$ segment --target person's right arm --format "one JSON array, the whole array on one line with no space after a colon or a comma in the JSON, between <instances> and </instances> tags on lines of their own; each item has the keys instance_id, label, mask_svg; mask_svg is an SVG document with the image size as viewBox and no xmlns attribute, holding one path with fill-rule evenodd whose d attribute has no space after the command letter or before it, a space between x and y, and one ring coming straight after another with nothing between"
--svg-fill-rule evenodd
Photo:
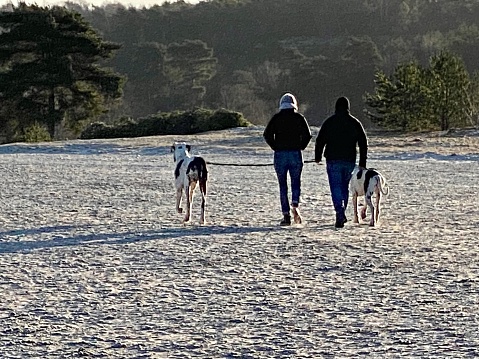
<instances>
[{"instance_id":1,"label":"person's right arm","mask_svg":"<svg viewBox=\"0 0 479 359\"><path fill-rule=\"evenodd\" d=\"M275 117L273 117L269 122L266 127L264 131L263 136L266 142L270 147L271 149L275 150L275 133L274 126L275 120L274 122Z\"/></svg>"},{"instance_id":2,"label":"person's right arm","mask_svg":"<svg viewBox=\"0 0 479 359\"><path fill-rule=\"evenodd\" d=\"M326 144L327 128L327 126L328 128L326 120L321 127L317 136L315 144L315 162L317 163L321 162L324 149L324 148Z\"/></svg>"}]
</instances>

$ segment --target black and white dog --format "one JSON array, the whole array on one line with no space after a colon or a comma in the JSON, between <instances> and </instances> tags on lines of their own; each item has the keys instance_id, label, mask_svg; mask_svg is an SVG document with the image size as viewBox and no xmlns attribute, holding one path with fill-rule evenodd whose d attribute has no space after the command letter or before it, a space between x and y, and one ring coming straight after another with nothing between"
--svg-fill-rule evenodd
<instances>
[{"instance_id":1,"label":"black and white dog","mask_svg":"<svg viewBox=\"0 0 479 359\"><path fill-rule=\"evenodd\" d=\"M358 212L358 196L365 196L366 203L361 210L361 218L363 221L366 217L367 206L371 212L370 226L375 226L379 221L381 196L383 195L387 196L389 193L389 189L384 176L374 169L360 169L357 165L352 173L352 175L349 188L352 195L354 218L354 223L359 223ZM372 198L375 194L375 206L373 203Z\"/></svg>"},{"instance_id":2,"label":"black and white dog","mask_svg":"<svg viewBox=\"0 0 479 359\"><path fill-rule=\"evenodd\" d=\"M176 208L178 213L182 213L183 209L180 207L183 191L184 191L186 199L186 213L184 219L184 223L189 222L191 214L193 194L198 182L200 191L202 197L200 223L205 224L205 208L206 200L207 178L207 173L208 173L205 160L202 157L190 155L191 146L183 142L175 142L171 147L176 165L174 175L175 173L176 199Z\"/></svg>"}]
</instances>

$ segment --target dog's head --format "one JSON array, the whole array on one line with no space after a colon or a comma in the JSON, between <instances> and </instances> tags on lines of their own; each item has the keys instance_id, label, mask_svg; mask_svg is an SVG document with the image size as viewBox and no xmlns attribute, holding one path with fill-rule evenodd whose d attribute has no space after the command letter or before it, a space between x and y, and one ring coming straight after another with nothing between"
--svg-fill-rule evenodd
<instances>
[{"instance_id":1,"label":"dog's head","mask_svg":"<svg viewBox=\"0 0 479 359\"><path fill-rule=\"evenodd\" d=\"M175 162L180 159L187 157L189 157L189 153L191 149L191 145L184 143L186 142L175 142L171 147L171 152L173 153L173 157Z\"/></svg>"}]
</instances>

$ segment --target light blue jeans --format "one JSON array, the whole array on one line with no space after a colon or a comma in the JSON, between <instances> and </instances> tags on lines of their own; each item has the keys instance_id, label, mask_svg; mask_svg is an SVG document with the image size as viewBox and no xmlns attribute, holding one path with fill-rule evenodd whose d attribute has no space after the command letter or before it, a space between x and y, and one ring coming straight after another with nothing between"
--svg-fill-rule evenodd
<instances>
[{"instance_id":1,"label":"light blue jeans","mask_svg":"<svg viewBox=\"0 0 479 359\"><path fill-rule=\"evenodd\" d=\"M336 160L332 160L326 162L329 183L333 205L336 213L336 220L343 220L346 218L345 213L348 204L349 196L349 183L351 179L352 172L355 166L354 162Z\"/></svg>"},{"instance_id":2,"label":"light blue jeans","mask_svg":"<svg viewBox=\"0 0 479 359\"><path fill-rule=\"evenodd\" d=\"M279 185L281 209L283 214L290 214L290 206L288 198L288 172L291 180L291 203L293 207L297 207L299 205L301 190L301 177L303 166L303 161L302 152L299 150L292 151L274 151L274 166L277 176Z\"/></svg>"}]
</instances>

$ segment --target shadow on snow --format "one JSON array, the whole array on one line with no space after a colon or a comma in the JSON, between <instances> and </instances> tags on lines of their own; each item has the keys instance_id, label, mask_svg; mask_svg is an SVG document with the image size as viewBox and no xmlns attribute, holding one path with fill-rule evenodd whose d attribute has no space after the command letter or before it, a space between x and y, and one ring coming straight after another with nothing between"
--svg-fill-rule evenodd
<instances>
[{"instance_id":1,"label":"shadow on snow","mask_svg":"<svg viewBox=\"0 0 479 359\"><path fill-rule=\"evenodd\" d=\"M0 233L0 239L10 236L31 235L39 235L43 233L58 233L54 239L44 240L8 241L4 242L0 242L0 254L9 253L26 253L37 250L61 247L69 247L87 245L120 245L153 240L166 240L178 238L193 237L203 238L213 235L228 235L232 234L239 235L257 232L268 232L282 229L277 227L244 227L222 226L212 225L214 226L201 226L195 227L191 226L172 228L167 228L137 232L130 231L119 233L96 233L80 234L72 236L67 233L63 236L61 232L82 229L94 231L93 226L85 226L81 227L75 226L44 227L33 229L5 231Z\"/></svg>"}]
</instances>

